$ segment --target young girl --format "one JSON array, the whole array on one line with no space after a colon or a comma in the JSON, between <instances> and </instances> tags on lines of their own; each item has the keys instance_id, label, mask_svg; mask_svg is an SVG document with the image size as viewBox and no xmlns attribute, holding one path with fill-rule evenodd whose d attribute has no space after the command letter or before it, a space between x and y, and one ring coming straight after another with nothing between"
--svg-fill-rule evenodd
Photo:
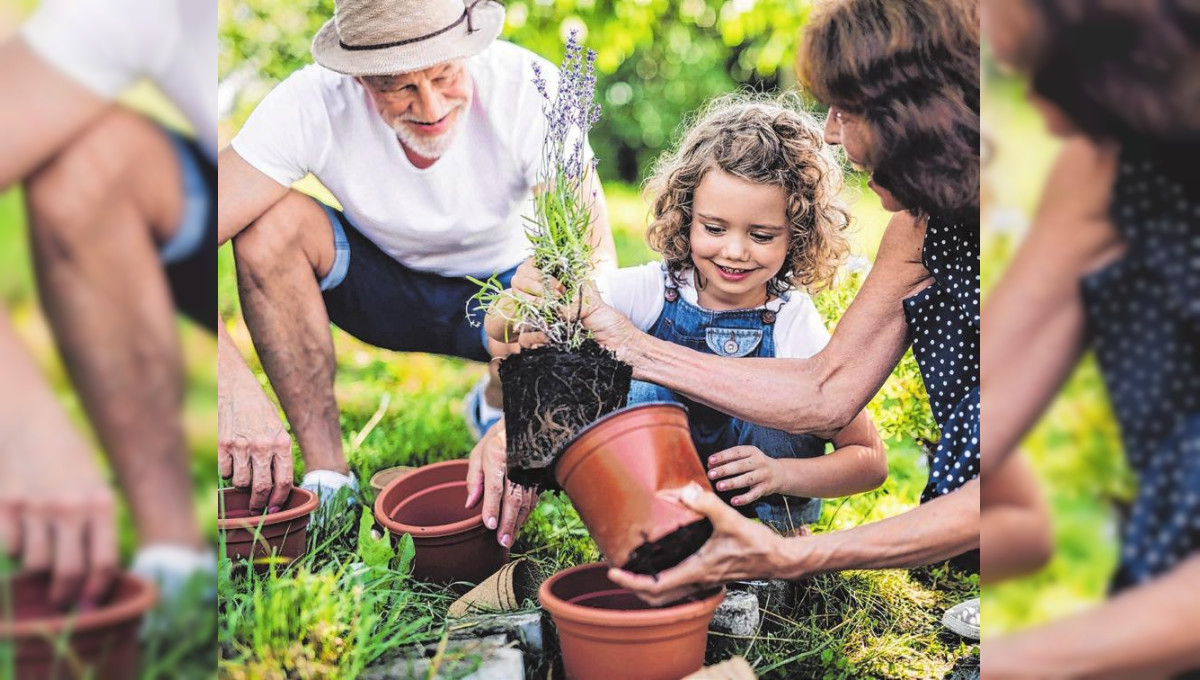
<instances>
[{"instance_id":1,"label":"young girl","mask_svg":"<svg viewBox=\"0 0 1200 680\"><path fill-rule=\"evenodd\" d=\"M653 199L653 222L648 231L649 246L664 257L662 262L622 269L595 281L602 298L653 336L703 352L731 358L768 357L806 358L820 351L830 336L806 292L828 285L847 249L843 234L848 218L837 197L842 185L839 167L822 142L822 126L799 109L795 99L767 99L736 95L713 101L686 133L677 150L660 160L647 187ZM832 439L836 450L825 457L825 441L810 435L797 435L744 422L654 384L634 380L628 403L672 401L687 405L693 438L719 494L749 517L756 517L782 533L798 533L820 516L820 498L842 496L874 489L887 478L887 465L881 442L865 411ZM488 331L498 338L513 337L499 314L489 316Z\"/></svg>"}]
</instances>

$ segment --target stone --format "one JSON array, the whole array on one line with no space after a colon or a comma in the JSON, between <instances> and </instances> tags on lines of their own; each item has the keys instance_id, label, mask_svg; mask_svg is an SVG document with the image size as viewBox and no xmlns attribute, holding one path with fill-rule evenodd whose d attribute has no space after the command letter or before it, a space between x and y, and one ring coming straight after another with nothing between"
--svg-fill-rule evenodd
<instances>
[{"instance_id":1,"label":"stone","mask_svg":"<svg viewBox=\"0 0 1200 680\"><path fill-rule=\"evenodd\" d=\"M752 636L757 633L761 619L759 601L754 593L743 591L728 591L724 599L717 608L709 627L710 631L737 636Z\"/></svg>"},{"instance_id":2,"label":"stone","mask_svg":"<svg viewBox=\"0 0 1200 680\"><path fill-rule=\"evenodd\" d=\"M532 611L477 616L458 619L451 624L449 630L451 639L476 638L502 635L506 641L516 642L524 653L539 655L543 654L545 638L542 613L536 610Z\"/></svg>"},{"instance_id":3,"label":"stone","mask_svg":"<svg viewBox=\"0 0 1200 680\"><path fill-rule=\"evenodd\" d=\"M467 640L449 640L439 655L437 644L427 645L410 650L413 656L393 658L369 668L359 677L365 680L392 680L434 677L460 677L466 680L525 680L523 656L520 650L514 648L504 635L493 635L484 638Z\"/></svg>"}]
</instances>

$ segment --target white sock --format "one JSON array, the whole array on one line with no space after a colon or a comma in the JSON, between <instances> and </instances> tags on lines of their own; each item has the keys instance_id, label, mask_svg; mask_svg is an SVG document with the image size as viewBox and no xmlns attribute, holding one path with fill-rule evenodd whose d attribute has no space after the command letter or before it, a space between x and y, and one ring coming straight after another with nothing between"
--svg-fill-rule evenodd
<instances>
[{"instance_id":1,"label":"white sock","mask_svg":"<svg viewBox=\"0 0 1200 680\"><path fill-rule=\"evenodd\" d=\"M192 577L198 574L205 573L215 576L217 569L217 562L215 554L211 549L206 548L198 550L188 546L169 544L155 544L140 548L133 559L130 571L158 585L160 602L169 602L179 595L182 590Z\"/></svg>"}]
</instances>

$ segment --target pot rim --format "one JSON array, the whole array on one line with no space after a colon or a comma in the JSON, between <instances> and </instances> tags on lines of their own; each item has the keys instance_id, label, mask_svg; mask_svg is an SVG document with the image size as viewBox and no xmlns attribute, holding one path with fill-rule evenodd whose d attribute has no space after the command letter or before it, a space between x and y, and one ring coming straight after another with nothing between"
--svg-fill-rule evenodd
<instances>
[{"instance_id":1,"label":"pot rim","mask_svg":"<svg viewBox=\"0 0 1200 680\"><path fill-rule=\"evenodd\" d=\"M560 617L569 622L593 625L609 628L634 628L659 626L702 617L706 611L714 611L725 596L725 587L721 586L705 597L673 605L644 610L627 611L604 609L575 604L562 599L552 593L551 589L555 583L584 571L596 569L609 570L609 565L604 562L594 562L559 571L540 585L538 592L538 602L556 618ZM617 590L628 590L617 586Z\"/></svg>"},{"instance_id":2,"label":"pot rim","mask_svg":"<svg viewBox=\"0 0 1200 680\"><path fill-rule=\"evenodd\" d=\"M48 634L55 635L67 630L72 638L76 635L114 626L134 620L142 616L154 606L158 599L158 592L154 583L126 571L118 576L114 588L120 583L132 583L136 588L134 594L114 605L87 612L81 612L21 621L6 621L0 618L0 639L13 639L42 638Z\"/></svg>"},{"instance_id":3,"label":"pot rim","mask_svg":"<svg viewBox=\"0 0 1200 680\"><path fill-rule=\"evenodd\" d=\"M264 526L268 526L289 522L310 514L316 509L319 503L318 497L315 493L298 486L293 486L291 493L298 493L305 499L300 505L273 513L242 518L223 518L218 515L218 530L246 529L252 531ZM241 491L230 487L218 491L222 496L229 492L236 492Z\"/></svg>"},{"instance_id":4,"label":"pot rim","mask_svg":"<svg viewBox=\"0 0 1200 680\"><path fill-rule=\"evenodd\" d=\"M374 503L374 518L388 531L398 535L408 533L415 538L439 538L466 533L483 525L482 507L476 515L462 520L445 524L426 526L406 524L393 519L384 507L383 503L392 487L397 484L424 470L469 465L468 460L456 459L419 467L389 483L377 496ZM466 486L467 480L446 482L424 488L403 499L392 509L393 513L408 504L436 490L458 485Z\"/></svg>"},{"instance_id":5,"label":"pot rim","mask_svg":"<svg viewBox=\"0 0 1200 680\"><path fill-rule=\"evenodd\" d=\"M553 468L551 472L554 479L560 486L564 485L565 479L574 468L587 457L584 453L570 457L571 449L586 436L605 425L609 422L630 413L655 408L666 407L673 409L681 410L686 418L688 411L686 406L677 402L663 401L655 401L638 404L620 409L605 415L590 424L581 430L563 446L553 460ZM563 461L569 457L576 458L569 465Z\"/></svg>"}]
</instances>

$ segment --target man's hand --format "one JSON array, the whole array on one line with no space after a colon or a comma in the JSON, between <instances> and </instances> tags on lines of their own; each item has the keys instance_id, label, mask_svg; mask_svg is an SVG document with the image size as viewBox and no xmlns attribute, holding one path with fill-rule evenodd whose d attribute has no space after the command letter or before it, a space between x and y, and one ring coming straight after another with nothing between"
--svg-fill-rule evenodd
<instances>
[{"instance_id":1,"label":"man's hand","mask_svg":"<svg viewBox=\"0 0 1200 680\"><path fill-rule=\"evenodd\" d=\"M608 576L617 585L631 590L644 601L656 606L672 602L698 591L736 580L770 578L782 573L784 565L783 541L804 539L783 539L766 527L742 516L714 494L693 483L680 490L677 499L683 505L707 517L714 526L714 533L697 552L676 566L654 576L638 575L619 569L609 569Z\"/></svg>"},{"instance_id":2,"label":"man's hand","mask_svg":"<svg viewBox=\"0 0 1200 680\"><path fill-rule=\"evenodd\" d=\"M50 599L55 606L65 608L77 601L84 610L98 606L108 593L118 569L115 506L114 494L95 463L90 449L55 404L48 404L8 439L0 452L0 554L16 561L21 571L49 573L51 578Z\"/></svg>"},{"instance_id":3,"label":"man's hand","mask_svg":"<svg viewBox=\"0 0 1200 680\"><path fill-rule=\"evenodd\" d=\"M710 479L717 480L716 487L719 491L747 488L747 492L731 499L731 505L741 506L780 491L783 473L780 463L753 446L737 446L711 455L708 460L709 471L708 475Z\"/></svg>"},{"instance_id":4,"label":"man's hand","mask_svg":"<svg viewBox=\"0 0 1200 680\"><path fill-rule=\"evenodd\" d=\"M464 506L470 508L483 501L482 513L486 527L497 531L498 542L506 548L511 546L518 532L539 500L538 491L514 483L506 479L506 436L503 417L483 435L470 454L467 481L468 497Z\"/></svg>"},{"instance_id":5,"label":"man's hand","mask_svg":"<svg viewBox=\"0 0 1200 680\"><path fill-rule=\"evenodd\" d=\"M256 383L248 388L233 386L227 391L218 389L218 469L221 476L227 478L232 477L234 487L251 490L250 510L259 510L266 507L270 513L280 510L290 494L293 482L293 468L291 438L285 430L275 407Z\"/></svg>"}]
</instances>

